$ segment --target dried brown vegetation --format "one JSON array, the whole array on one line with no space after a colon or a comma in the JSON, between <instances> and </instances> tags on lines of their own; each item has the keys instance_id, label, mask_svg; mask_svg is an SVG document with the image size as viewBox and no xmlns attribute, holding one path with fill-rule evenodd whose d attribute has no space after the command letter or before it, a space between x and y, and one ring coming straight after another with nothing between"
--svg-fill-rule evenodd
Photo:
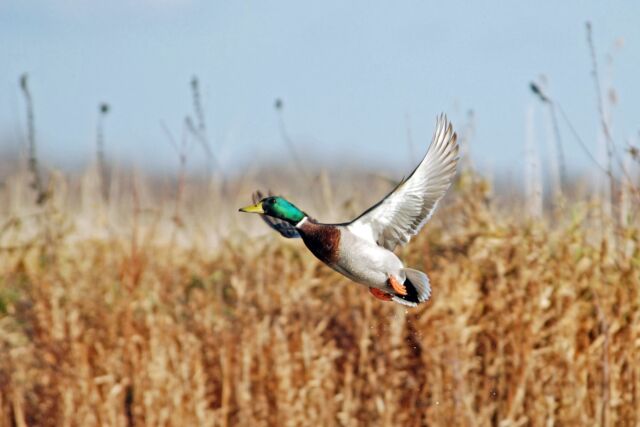
<instances>
[{"instance_id":1,"label":"dried brown vegetation","mask_svg":"<svg viewBox=\"0 0 640 427\"><path fill-rule=\"evenodd\" d=\"M0 425L201 425L205 426L396 425L638 425L640 418L640 233L637 221L615 227L596 203L569 203L556 215L536 222L522 221L516 208L497 208L484 183L465 174L430 224L401 254L409 265L428 271L434 288L433 299L416 310L381 302L318 262L296 241L285 241L273 233L254 236L247 224L259 225L256 218L230 219L241 202L215 191L193 195L182 211L193 215L175 219L171 202L146 197L138 185L104 205L100 198L81 203L67 194L80 194L59 178L49 186L55 190L44 206L23 207L15 190L20 183L11 181L2 195L4 206L0 231ZM206 236L223 234L227 236L213 244ZM249 195L251 186L245 183L237 193Z\"/></svg>"}]
</instances>

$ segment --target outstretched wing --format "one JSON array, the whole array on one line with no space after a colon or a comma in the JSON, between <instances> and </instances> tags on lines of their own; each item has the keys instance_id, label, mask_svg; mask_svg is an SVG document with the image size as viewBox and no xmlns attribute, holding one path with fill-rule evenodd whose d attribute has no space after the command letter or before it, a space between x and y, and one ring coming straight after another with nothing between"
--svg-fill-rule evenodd
<instances>
[{"instance_id":1,"label":"outstretched wing","mask_svg":"<svg viewBox=\"0 0 640 427\"><path fill-rule=\"evenodd\" d=\"M450 123L445 116L441 115L437 120L436 128L432 142L424 158L414 171L384 198L346 226L354 234L386 248L392 250L398 245L406 244L412 236L416 235L433 213L439 201L448 189L455 174L458 157L458 146L456 142L457 135L453 131Z\"/></svg>"},{"instance_id":2,"label":"outstretched wing","mask_svg":"<svg viewBox=\"0 0 640 427\"><path fill-rule=\"evenodd\" d=\"M260 215L260 216L268 226L272 228L278 232L283 236L287 238L297 238L301 237L295 227L286 222L279 219L275 218L265 215ZM263 193L258 190L252 195L252 203L257 203L264 198ZM269 192L269 196L272 196L271 192Z\"/></svg>"}]
</instances>

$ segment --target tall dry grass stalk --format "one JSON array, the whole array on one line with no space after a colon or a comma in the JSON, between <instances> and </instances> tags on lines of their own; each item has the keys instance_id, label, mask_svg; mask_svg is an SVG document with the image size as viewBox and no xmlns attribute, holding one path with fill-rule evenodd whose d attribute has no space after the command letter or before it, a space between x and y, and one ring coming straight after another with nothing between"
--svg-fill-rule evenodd
<instances>
[{"instance_id":1,"label":"tall dry grass stalk","mask_svg":"<svg viewBox=\"0 0 640 427\"><path fill-rule=\"evenodd\" d=\"M38 160L37 152L35 128L35 117L33 99L29 85L28 73L25 73L20 76L20 87L25 101L26 115L28 159L28 169L31 181L30 186L35 192L36 196L35 199L38 204L42 204L45 200L47 196L45 191Z\"/></svg>"},{"instance_id":2,"label":"tall dry grass stalk","mask_svg":"<svg viewBox=\"0 0 640 427\"><path fill-rule=\"evenodd\" d=\"M97 175L99 179L100 194L104 200L108 200L109 194L110 182L109 178L110 174L107 164L105 148L105 143L104 128L106 117L110 110L109 104L103 102L98 105L98 116L96 130L96 163Z\"/></svg>"},{"instance_id":3,"label":"tall dry grass stalk","mask_svg":"<svg viewBox=\"0 0 640 427\"><path fill-rule=\"evenodd\" d=\"M134 189L108 202L115 205L107 218L108 234L88 233L74 191L78 183L60 179L46 215L51 239L41 237L45 213L6 210L0 227L0 425L87 426L98 425L253 426L346 425L414 426L431 425L507 426L520 425L638 425L640 419L640 237L637 216L621 226L626 252L613 252L611 238L594 232L594 207L584 202L571 202L560 219L524 221L518 210L494 205L485 181L465 173L429 225L401 254L409 265L428 271L435 291L431 302L412 310L375 300L363 289L325 267L302 248L299 241L287 241L253 228L259 221L234 216L239 200L218 195L215 211L194 187L183 199L181 239L174 239L173 202L139 178L122 187ZM328 178L324 184L333 196L356 192L356 183L334 187ZM207 237L222 222L227 234L213 243ZM295 202L311 206L326 196L308 194ZM245 180L230 193L248 194L255 182ZM1 193L3 203L17 193Z\"/></svg>"},{"instance_id":4,"label":"tall dry grass stalk","mask_svg":"<svg viewBox=\"0 0 640 427\"><path fill-rule=\"evenodd\" d=\"M542 174L540 162L540 158L537 147L537 138L535 132L535 111L533 105L529 105L526 110L525 117L525 157L525 175L524 173L526 212L529 218L538 219L542 217L543 211L543 189Z\"/></svg>"}]
</instances>

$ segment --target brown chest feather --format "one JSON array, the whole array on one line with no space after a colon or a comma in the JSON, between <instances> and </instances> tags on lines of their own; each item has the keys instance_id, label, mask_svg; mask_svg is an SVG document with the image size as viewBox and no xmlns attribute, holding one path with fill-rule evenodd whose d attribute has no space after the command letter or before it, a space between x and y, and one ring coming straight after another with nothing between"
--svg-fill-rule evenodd
<instances>
[{"instance_id":1,"label":"brown chest feather","mask_svg":"<svg viewBox=\"0 0 640 427\"><path fill-rule=\"evenodd\" d=\"M299 229L301 236L305 244L314 255L325 263L332 264L337 262L339 254L340 230L333 225L320 224L307 220Z\"/></svg>"}]
</instances>

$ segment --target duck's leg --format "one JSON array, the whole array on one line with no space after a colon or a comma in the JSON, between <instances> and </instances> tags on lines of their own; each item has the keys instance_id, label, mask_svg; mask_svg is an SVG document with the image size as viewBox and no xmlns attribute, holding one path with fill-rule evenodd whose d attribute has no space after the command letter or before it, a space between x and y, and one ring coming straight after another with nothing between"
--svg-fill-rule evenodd
<instances>
[{"instance_id":1,"label":"duck's leg","mask_svg":"<svg viewBox=\"0 0 640 427\"><path fill-rule=\"evenodd\" d=\"M369 290L372 295L378 299L385 301L389 301L392 299L392 295L385 292L381 290L376 288L370 287Z\"/></svg>"},{"instance_id":2,"label":"duck's leg","mask_svg":"<svg viewBox=\"0 0 640 427\"><path fill-rule=\"evenodd\" d=\"M397 294L402 295L407 295L407 291L405 286L397 281L397 280L393 275L389 275L388 279L389 283Z\"/></svg>"}]
</instances>

